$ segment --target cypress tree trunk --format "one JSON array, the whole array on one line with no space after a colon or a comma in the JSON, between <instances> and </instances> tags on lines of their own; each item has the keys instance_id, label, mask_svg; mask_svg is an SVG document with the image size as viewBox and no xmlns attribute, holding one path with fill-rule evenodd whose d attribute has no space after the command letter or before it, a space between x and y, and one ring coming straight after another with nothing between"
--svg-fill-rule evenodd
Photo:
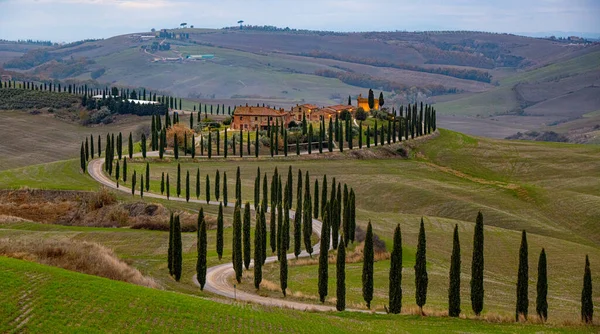
<instances>
[{"instance_id":1,"label":"cypress tree trunk","mask_svg":"<svg viewBox=\"0 0 600 334\"><path fill-rule=\"evenodd\" d=\"M460 246L458 230L458 226L456 224L454 230L453 242L453 246L451 258L450 272L449 277L449 289L448 294L449 306L448 313L450 317L458 317L460 314L460 283L461 263Z\"/></svg>"},{"instance_id":2,"label":"cypress tree trunk","mask_svg":"<svg viewBox=\"0 0 600 334\"><path fill-rule=\"evenodd\" d=\"M389 278L389 312L393 314L398 314L401 312L402 302L402 289L401 285L402 279L402 241L400 225L398 224L394 233L393 250L391 254L391 258Z\"/></svg>"},{"instance_id":3,"label":"cypress tree trunk","mask_svg":"<svg viewBox=\"0 0 600 334\"><path fill-rule=\"evenodd\" d=\"M173 253L174 247L173 249L174 225L174 220L173 213L170 214L169 229L169 236L168 257L168 263L169 275L173 276L173 260L174 258Z\"/></svg>"},{"instance_id":4,"label":"cypress tree trunk","mask_svg":"<svg viewBox=\"0 0 600 334\"><path fill-rule=\"evenodd\" d=\"M581 301L581 317L583 322L587 324L593 324L593 316L594 308L593 310L592 287L592 281L590 265L589 259L587 255L586 256L585 267L583 285Z\"/></svg>"},{"instance_id":5,"label":"cypress tree trunk","mask_svg":"<svg viewBox=\"0 0 600 334\"><path fill-rule=\"evenodd\" d=\"M173 262L173 267L174 277L176 281L180 280L182 272L182 246L181 231L180 218L178 215L175 219L174 228L174 232L173 245L174 249L173 254L174 255Z\"/></svg>"},{"instance_id":6,"label":"cypress tree trunk","mask_svg":"<svg viewBox=\"0 0 600 334\"><path fill-rule=\"evenodd\" d=\"M203 208L200 208L198 219L198 239L197 244L198 250L198 256L196 268L197 274L197 278L200 285L201 290L203 290L206 281L207 261L206 263L207 251L207 239L206 224L203 211Z\"/></svg>"},{"instance_id":7,"label":"cypress tree trunk","mask_svg":"<svg viewBox=\"0 0 600 334\"><path fill-rule=\"evenodd\" d=\"M337 296L336 308L339 312L345 310L345 296L346 292L345 281L345 247L343 243L339 243L338 250L336 265L337 273L336 298Z\"/></svg>"},{"instance_id":8,"label":"cypress tree trunk","mask_svg":"<svg viewBox=\"0 0 600 334\"><path fill-rule=\"evenodd\" d=\"M216 250L218 255L218 259L221 260L222 259L224 243L224 231L223 210L223 203L220 203L219 206L217 221L217 229L216 246Z\"/></svg>"},{"instance_id":9,"label":"cypress tree trunk","mask_svg":"<svg viewBox=\"0 0 600 334\"><path fill-rule=\"evenodd\" d=\"M281 241L281 247L279 248L280 266L280 284L282 292L284 297L286 296L288 274L287 253L286 255L287 249L286 244L289 244L289 216L287 216L283 223L281 235L282 240ZM288 214L287 209L285 214Z\"/></svg>"},{"instance_id":10,"label":"cypress tree trunk","mask_svg":"<svg viewBox=\"0 0 600 334\"><path fill-rule=\"evenodd\" d=\"M327 204L323 216L323 220L321 230L321 238L319 258L318 281L318 292L320 297L320 301L323 303L325 302L325 298L328 293L328 257L330 237L330 227L329 210Z\"/></svg>"},{"instance_id":11,"label":"cypress tree trunk","mask_svg":"<svg viewBox=\"0 0 600 334\"><path fill-rule=\"evenodd\" d=\"M233 234L232 257L233 266L235 273L236 279L238 283L241 283L242 271L243 271L242 244L242 231L241 212L240 203L236 202L234 213L233 226Z\"/></svg>"},{"instance_id":12,"label":"cypress tree trunk","mask_svg":"<svg viewBox=\"0 0 600 334\"><path fill-rule=\"evenodd\" d=\"M426 265L426 238L423 219L421 219L417 250L415 264L414 268L415 272L416 302L420 310L421 315L423 315L423 307L426 303L427 294L428 278L427 270Z\"/></svg>"},{"instance_id":13,"label":"cypress tree trunk","mask_svg":"<svg viewBox=\"0 0 600 334\"><path fill-rule=\"evenodd\" d=\"M547 283L547 263L545 249L543 248L540 254L538 264L538 274L537 289L536 308L536 312L539 317L543 322L547 320L548 305L547 300L547 292L548 288Z\"/></svg>"},{"instance_id":14,"label":"cypress tree trunk","mask_svg":"<svg viewBox=\"0 0 600 334\"><path fill-rule=\"evenodd\" d=\"M243 234L244 266L247 270L249 268L251 257L251 229L250 206L249 202L246 202L244 211L243 230Z\"/></svg>"},{"instance_id":15,"label":"cypress tree trunk","mask_svg":"<svg viewBox=\"0 0 600 334\"><path fill-rule=\"evenodd\" d=\"M471 270L471 280L470 284L471 292L471 303L473 311L478 317L483 309L484 293L483 279L484 265L484 239L483 216L481 212L479 212L477 218L474 232L473 243L473 250Z\"/></svg>"},{"instance_id":16,"label":"cypress tree trunk","mask_svg":"<svg viewBox=\"0 0 600 334\"><path fill-rule=\"evenodd\" d=\"M523 229L519 256L518 280L517 283L517 298L515 318L518 322L521 315L526 321L528 313L528 306L529 302L528 297L528 247L527 242L526 231Z\"/></svg>"},{"instance_id":17,"label":"cypress tree trunk","mask_svg":"<svg viewBox=\"0 0 600 334\"><path fill-rule=\"evenodd\" d=\"M262 279L262 262L263 264L262 255L262 240L264 232L262 230L262 225L260 221L261 210L257 210L256 213L255 238L254 241L254 285L257 290L259 290Z\"/></svg>"},{"instance_id":18,"label":"cypress tree trunk","mask_svg":"<svg viewBox=\"0 0 600 334\"><path fill-rule=\"evenodd\" d=\"M364 244L363 259L362 284L363 284L362 288L363 298L365 301L368 309L370 309L370 305L373 298L373 264L374 260L373 237L372 226L370 220L367 229L366 236Z\"/></svg>"}]
</instances>

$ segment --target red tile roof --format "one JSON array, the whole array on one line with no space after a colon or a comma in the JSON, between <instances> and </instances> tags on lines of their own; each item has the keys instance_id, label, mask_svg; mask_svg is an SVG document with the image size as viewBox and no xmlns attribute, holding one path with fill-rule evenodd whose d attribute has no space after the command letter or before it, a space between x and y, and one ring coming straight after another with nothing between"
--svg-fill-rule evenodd
<instances>
[{"instance_id":1,"label":"red tile roof","mask_svg":"<svg viewBox=\"0 0 600 334\"><path fill-rule=\"evenodd\" d=\"M240 106L235 109L235 116L243 116L247 115L252 116L273 116L277 117L286 115L283 111L265 107Z\"/></svg>"}]
</instances>

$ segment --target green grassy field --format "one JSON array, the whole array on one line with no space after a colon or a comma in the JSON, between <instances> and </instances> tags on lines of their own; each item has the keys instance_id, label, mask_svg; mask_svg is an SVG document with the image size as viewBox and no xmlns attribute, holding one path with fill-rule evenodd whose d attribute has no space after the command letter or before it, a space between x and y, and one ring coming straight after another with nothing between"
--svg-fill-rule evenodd
<instances>
[{"instance_id":1,"label":"green grassy field","mask_svg":"<svg viewBox=\"0 0 600 334\"><path fill-rule=\"evenodd\" d=\"M241 168L243 198L252 202L254 178L258 166L270 176L276 166L285 179L289 165L293 165L294 185L298 169L310 172L311 183L327 174L329 186L333 177L354 188L357 194L357 222L363 228L370 219L376 232L391 249L391 233L398 222L402 227L405 253L404 274L404 304L406 308L414 307L412 261L420 217L424 215L428 244L428 266L430 281L427 311L442 312L447 304L447 286L453 224L459 225L463 262L462 292L463 312L470 315L469 290L471 243L475 216L480 209L484 214L486 227L486 292L485 313L512 316L514 309L517 255L521 229L529 231L530 295L530 311L534 311L537 255L543 246L547 249L549 268L549 313L551 322L577 321L584 260L586 253L590 256L595 282L600 278L593 266L600 257L598 221L600 199L597 195L600 147L594 146L493 140L473 137L441 129L439 137L411 144L410 159L393 158L364 160L354 159L340 159L340 153L333 154L334 159L301 159L267 158L227 161L220 159L190 161L181 158L183 175L190 169L193 193L197 167L201 170L201 199L205 198L205 176L210 174L213 200L215 171L227 172L229 196L232 201L237 165ZM105 244L144 273L157 278L167 289L190 293L198 293L191 282L194 266L194 235L186 235L183 283L174 283L166 274L166 234L161 232L108 230L103 234L89 233L61 231L71 237ZM293 298L316 301L316 265L294 266L291 261L289 285ZM161 172L171 174L171 194L175 196L176 163L172 161L159 162L151 158L151 189L158 193ZM374 308L381 310L386 302L388 260L376 264ZM360 263L348 265L348 304L353 307L362 307L360 288ZM17 184L35 187L37 180L33 176L44 165L0 172L0 177ZM57 187L61 184L60 167L44 177L47 187ZM278 284L278 268L276 264L265 267L265 279ZM129 163L129 175L135 170L142 175L146 164L138 159ZM69 181L76 184L93 183L88 176L72 173ZM179 209L196 210L200 205L157 201ZM78 168L77 161L53 164L64 167ZM281 292L265 290L263 293L279 297ZM216 207L204 206L208 213L214 215ZM246 279L239 288L252 290ZM23 235L22 231L7 231L2 234ZM129 200L132 195L120 194L120 199ZM331 275L330 290L336 285Z\"/></svg>"},{"instance_id":2,"label":"green grassy field","mask_svg":"<svg viewBox=\"0 0 600 334\"><path fill-rule=\"evenodd\" d=\"M223 304L187 295L146 288L13 259L0 257L0 288L6 298L0 307L0 331L5 332L134 332L163 332L170 331L193 332L271 332L275 331L297 333L374 332L449 332L541 332L589 332L592 327L556 327L549 325L498 324L476 321L438 317L401 316L343 313L321 313L299 312L281 309L270 309L235 303Z\"/></svg>"}]
</instances>

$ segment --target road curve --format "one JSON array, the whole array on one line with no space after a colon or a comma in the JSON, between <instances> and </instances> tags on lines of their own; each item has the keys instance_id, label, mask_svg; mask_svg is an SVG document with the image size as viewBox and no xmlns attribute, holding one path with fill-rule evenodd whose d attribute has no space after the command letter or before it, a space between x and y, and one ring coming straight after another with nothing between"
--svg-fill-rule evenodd
<instances>
[{"instance_id":1,"label":"road curve","mask_svg":"<svg viewBox=\"0 0 600 334\"><path fill-rule=\"evenodd\" d=\"M304 303L274 298L264 297L248 292L237 290L229 283L228 278L235 274L231 261L207 269L206 282L204 288L207 291L228 298L270 306L282 307L300 310L329 311L336 311L334 306L321 305ZM109 188L131 194L131 188L120 185L118 185L103 173L104 158L100 158L89 161L87 169L89 175L98 182ZM185 198L173 197L168 198L165 196L149 192L144 194L144 197L155 198L175 201L186 202ZM321 233L322 222L316 219L312 219L312 230L320 239ZM320 243L313 245L313 255L319 255ZM190 199L189 202L207 205L206 201L195 199ZM278 257L272 256L266 259L266 263L276 262ZM306 251L302 251L299 257L306 257L310 256ZM195 274L192 279L195 285L200 286ZM290 209L290 220L294 220L295 212ZM211 201L207 204L219 206L220 202ZM295 254L288 254L287 259L295 259ZM147 156L155 156L158 152L149 152ZM234 203L228 203L228 207L233 207ZM254 261L252 260L250 266L253 267ZM254 210L254 206L251 206L251 210Z\"/></svg>"}]
</instances>

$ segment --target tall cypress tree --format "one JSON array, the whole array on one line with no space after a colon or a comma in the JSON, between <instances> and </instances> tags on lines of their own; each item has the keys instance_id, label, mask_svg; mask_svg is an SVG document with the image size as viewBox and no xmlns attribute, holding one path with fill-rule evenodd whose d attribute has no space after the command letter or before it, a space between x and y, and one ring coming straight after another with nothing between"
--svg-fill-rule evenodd
<instances>
[{"instance_id":1,"label":"tall cypress tree","mask_svg":"<svg viewBox=\"0 0 600 334\"><path fill-rule=\"evenodd\" d=\"M169 235L168 256L168 263L169 275L173 276L173 255L174 247L173 249L174 225L174 218L173 213L170 214L169 229Z\"/></svg>"},{"instance_id":2,"label":"tall cypress tree","mask_svg":"<svg viewBox=\"0 0 600 334\"><path fill-rule=\"evenodd\" d=\"M325 207L327 203L327 178L326 173L323 177L322 185L321 202L320 208L321 212L321 217L324 217L325 211Z\"/></svg>"},{"instance_id":3,"label":"tall cypress tree","mask_svg":"<svg viewBox=\"0 0 600 334\"><path fill-rule=\"evenodd\" d=\"M286 244L289 244L289 216L284 220L281 235L281 247L279 248L280 268L280 286L284 297L286 296L287 284L288 275L287 252Z\"/></svg>"},{"instance_id":4,"label":"tall cypress tree","mask_svg":"<svg viewBox=\"0 0 600 334\"><path fill-rule=\"evenodd\" d=\"M251 258L251 230L250 203L246 202L244 210L243 229L243 256L244 268L249 269L250 262Z\"/></svg>"},{"instance_id":5,"label":"tall cypress tree","mask_svg":"<svg viewBox=\"0 0 600 334\"><path fill-rule=\"evenodd\" d=\"M418 241L417 250L414 268L415 272L416 302L419 308L421 316L423 313L423 307L426 303L427 294L428 278L427 270L426 265L426 238L423 219L421 219L420 228L418 236Z\"/></svg>"},{"instance_id":6,"label":"tall cypress tree","mask_svg":"<svg viewBox=\"0 0 600 334\"><path fill-rule=\"evenodd\" d=\"M198 224L197 247L198 257L196 266L197 278L200 285L201 290L203 290L206 281L207 261L207 239L206 224L204 215L203 208L200 208L198 219Z\"/></svg>"},{"instance_id":7,"label":"tall cypress tree","mask_svg":"<svg viewBox=\"0 0 600 334\"><path fill-rule=\"evenodd\" d=\"M176 193L177 197L179 197L181 193L181 167L179 163L178 162L177 171L176 189Z\"/></svg>"},{"instance_id":8,"label":"tall cypress tree","mask_svg":"<svg viewBox=\"0 0 600 334\"><path fill-rule=\"evenodd\" d=\"M174 226L173 249L173 267L174 277L176 281L180 280L182 272L182 247L181 230L180 219L179 214L175 219Z\"/></svg>"},{"instance_id":9,"label":"tall cypress tree","mask_svg":"<svg viewBox=\"0 0 600 334\"><path fill-rule=\"evenodd\" d=\"M270 236L269 234L270 240L270 244L272 252L274 254L277 249L277 245L278 241L277 234L277 229L276 212L275 201L271 200L270 213L270 230L269 228Z\"/></svg>"},{"instance_id":10,"label":"tall cypress tree","mask_svg":"<svg viewBox=\"0 0 600 334\"><path fill-rule=\"evenodd\" d=\"M217 221L217 229L216 246L216 250L218 255L218 259L221 260L222 259L224 243L224 231L223 210L223 203L220 203L219 206Z\"/></svg>"},{"instance_id":11,"label":"tall cypress tree","mask_svg":"<svg viewBox=\"0 0 600 334\"><path fill-rule=\"evenodd\" d=\"M263 264L262 255L262 239L264 236L264 232L262 229L262 225L260 222L260 209L256 211L255 237L254 242L254 285L257 290L260 288L260 284L262 281L262 262Z\"/></svg>"},{"instance_id":12,"label":"tall cypress tree","mask_svg":"<svg viewBox=\"0 0 600 334\"><path fill-rule=\"evenodd\" d=\"M161 179L160 189L161 191L161 195L164 194L165 188L165 174L166 173L162 172Z\"/></svg>"},{"instance_id":13,"label":"tall cypress tree","mask_svg":"<svg viewBox=\"0 0 600 334\"><path fill-rule=\"evenodd\" d=\"M146 167L146 191L149 191L150 187L150 171L149 162L147 162ZM118 180L118 177L117 178Z\"/></svg>"},{"instance_id":14,"label":"tall cypress tree","mask_svg":"<svg viewBox=\"0 0 600 334\"><path fill-rule=\"evenodd\" d=\"M241 181L240 168L238 165L236 173L236 200L241 202L242 201L241 186Z\"/></svg>"},{"instance_id":15,"label":"tall cypress tree","mask_svg":"<svg viewBox=\"0 0 600 334\"><path fill-rule=\"evenodd\" d=\"M254 194L254 205L255 211L257 210L260 203L260 184L261 178L260 167L258 167L257 170L257 176L255 177Z\"/></svg>"},{"instance_id":16,"label":"tall cypress tree","mask_svg":"<svg viewBox=\"0 0 600 334\"><path fill-rule=\"evenodd\" d=\"M123 160L123 182L125 182L126 184L127 178L127 160L125 157Z\"/></svg>"},{"instance_id":17,"label":"tall cypress tree","mask_svg":"<svg viewBox=\"0 0 600 334\"><path fill-rule=\"evenodd\" d=\"M170 187L169 178L169 174L167 174L166 177L166 194L168 200L170 197Z\"/></svg>"},{"instance_id":18,"label":"tall cypress tree","mask_svg":"<svg viewBox=\"0 0 600 334\"><path fill-rule=\"evenodd\" d=\"M84 174L86 171L86 161L84 149L84 144L82 141L80 152L80 169Z\"/></svg>"},{"instance_id":19,"label":"tall cypress tree","mask_svg":"<svg viewBox=\"0 0 600 334\"><path fill-rule=\"evenodd\" d=\"M309 174L306 170L305 187L304 197L303 212L303 239L306 251L312 256L313 249L311 240L312 232L312 204L310 190L310 183Z\"/></svg>"},{"instance_id":20,"label":"tall cypress tree","mask_svg":"<svg viewBox=\"0 0 600 334\"><path fill-rule=\"evenodd\" d=\"M225 171L223 174L223 202L226 207L228 203L228 198L227 181L227 174Z\"/></svg>"},{"instance_id":21,"label":"tall cypress tree","mask_svg":"<svg viewBox=\"0 0 600 334\"><path fill-rule=\"evenodd\" d=\"M93 135L90 135L90 155L93 160L95 154L94 149L95 151L94 143L94 139Z\"/></svg>"},{"instance_id":22,"label":"tall cypress tree","mask_svg":"<svg viewBox=\"0 0 600 334\"><path fill-rule=\"evenodd\" d=\"M313 211L313 216L315 219L319 217L320 208L319 195L319 186L318 179L315 179L314 186L314 190L313 194L314 198Z\"/></svg>"},{"instance_id":23,"label":"tall cypress tree","mask_svg":"<svg viewBox=\"0 0 600 334\"><path fill-rule=\"evenodd\" d=\"M393 314L398 314L401 312L402 304L402 285L401 287L402 279L402 241L400 225L398 224L394 233L393 250L391 254L391 259L389 277L389 312Z\"/></svg>"},{"instance_id":24,"label":"tall cypress tree","mask_svg":"<svg viewBox=\"0 0 600 334\"><path fill-rule=\"evenodd\" d=\"M337 251L336 272L337 276L336 293L337 300L336 304L336 308L339 312L345 310L345 297L346 293L345 280L345 247L343 243L340 243Z\"/></svg>"},{"instance_id":25,"label":"tall cypress tree","mask_svg":"<svg viewBox=\"0 0 600 334\"><path fill-rule=\"evenodd\" d=\"M592 295L592 281L590 265L589 258L586 254L584 277L583 284L581 299L581 317L583 322L587 324L593 324L593 315L594 309Z\"/></svg>"},{"instance_id":26,"label":"tall cypress tree","mask_svg":"<svg viewBox=\"0 0 600 334\"><path fill-rule=\"evenodd\" d=\"M262 212L265 213L267 209L268 191L267 175L265 172L263 180L263 191L262 208ZM265 237L264 240L266 243L267 238ZM265 230L265 235L266 237L266 232Z\"/></svg>"},{"instance_id":27,"label":"tall cypress tree","mask_svg":"<svg viewBox=\"0 0 600 334\"><path fill-rule=\"evenodd\" d=\"M215 179L215 197L216 201L219 201L220 195L220 173L218 169L217 168Z\"/></svg>"},{"instance_id":28,"label":"tall cypress tree","mask_svg":"<svg viewBox=\"0 0 600 334\"><path fill-rule=\"evenodd\" d=\"M236 279L238 283L241 283L241 280L243 268L242 247L242 230L241 213L240 202L238 201L235 206L234 212L233 227L233 234L232 257L233 266L235 273Z\"/></svg>"},{"instance_id":29,"label":"tall cypress tree","mask_svg":"<svg viewBox=\"0 0 600 334\"><path fill-rule=\"evenodd\" d=\"M324 214L321 229L321 238L319 258L318 281L318 291L321 303L322 302L323 304L328 293L328 257L330 237L330 226L328 208L327 206Z\"/></svg>"},{"instance_id":30,"label":"tall cypress tree","mask_svg":"<svg viewBox=\"0 0 600 334\"><path fill-rule=\"evenodd\" d=\"M301 252L302 240L302 214L301 210L302 209L297 206L294 216L294 235L293 233L294 239L294 252L296 259L297 259ZM301 202L301 200L297 200L297 204Z\"/></svg>"},{"instance_id":31,"label":"tall cypress tree","mask_svg":"<svg viewBox=\"0 0 600 334\"><path fill-rule=\"evenodd\" d=\"M190 196L190 177L189 170L187 170L186 173L186 185L185 194L186 202L189 202Z\"/></svg>"},{"instance_id":32,"label":"tall cypress tree","mask_svg":"<svg viewBox=\"0 0 600 334\"><path fill-rule=\"evenodd\" d=\"M455 225L453 239L453 247L452 251L449 278L449 287L448 294L449 306L448 313L450 317L458 317L460 314L460 285L461 263L460 246L458 230L458 225Z\"/></svg>"},{"instance_id":33,"label":"tall cypress tree","mask_svg":"<svg viewBox=\"0 0 600 334\"><path fill-rule=\"evenodd\" d=\"M210 202L210 183L209 174L206 175L205 186L205 191L206 201L208 205Z\"/></svg>"},{"instance_id":34,"label":"tall cypress tree","mask_svg":"<svg viewBox=\"0 0 600 334\"><path fill-rule=\"evenodd\" d=\"M370 305L373 298L373 265L374 259L373 238L373 234L371 222L369 221L368 225L364 244L363 259L362 284L363 284L362 288L363 298L365 301L368 309L370 309Z\"/></svg>"},{"instance_id":35,"label":"tall cypress tree","mask_svg":"<svg viewBox=\"0 0 600 334\"><path fill-rule=\"evenodd\" d=\"M481 212L479 212L477 218L474 232L473 243L473 250L471 270L471 279L470 283L471 293L471 303L473 311L478 317L483 309L484 293L483 279L484 265L484 239L483 216Z\"/></svg>"},{"instance_id":36,"label":"tall cypress tree","mask_svg":"<svg viewBox=\"0 0 600 334\"><path fill-rule=\"evenodd\" d=\"M196 184L195 188L196 198L199 199L200 195L200 170L201 169L197 168L196 179Z\"/></svg>"},{"instance_id":37,"label":"tall cypress tree","mask_svg":"<svg viewBox=\"0 0 600 334\"><path fill-rule=\"evenodd\" d=\"M519 253L519 266L518 270L517 293L517 298L515 318L518 322L521 315L527 320L529 302L528 295L528 249L526 231L523 229L521 243Z\"/></svg>"},{"instance_id":38,"label":"tall cypress tree","mask_svg":"<svg viewBox=\"0 0 600 334\"><path fill-rule=\"evenodd\" d=\"M276 238L277 240L277 245L276 249L278 250L277 254L278 258L278 260L282 260L280 258L281 254L281 250L283 247L283 242L282 244L283 239L282 235L283 231L283 212L282 203L277 203L277 234Z\"/></svg>"},{"instance_id":39,"label":"tall cypress tree","mask_svg":"<svg viewBox=\"0 0 600 334\"><path fill-rule=\"evenodd\" d=\"M350 227L349 232L349 240L353 242L354 242L355 238L356 222L356 215L355 198L355 194L353 190L354 189L351 189L349 197L349 223Z\"/></svg>"},{"instance_id":40,"label":"tall cypress tree","mask_svg":"<svg viewBox=\"0 0 600 334\"><path fill-rule=\"evenodd\" d=\"M536 301L536 312L539 317L543 322L547 320L548 305L547 300L547 292L548 288L547 279L547 263L545 250L543 247L539 257L538 266L537 296Z\"/></svg>"}]
</instances>

